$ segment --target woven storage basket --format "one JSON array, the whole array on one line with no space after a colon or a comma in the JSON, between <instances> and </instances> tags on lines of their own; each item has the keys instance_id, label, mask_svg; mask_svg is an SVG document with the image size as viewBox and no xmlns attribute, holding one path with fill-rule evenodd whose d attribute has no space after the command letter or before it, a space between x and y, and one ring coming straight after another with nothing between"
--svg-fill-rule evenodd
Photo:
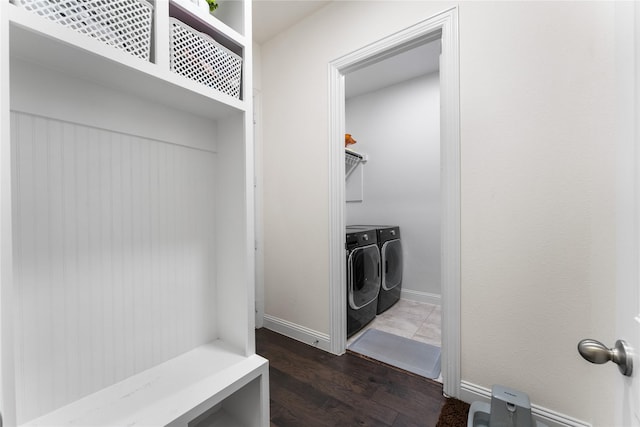
<instances>
[{"instance_id":1,"label":"woven storage basket","mask_svg":"<svg viewBox=\"0 0 640 427\"><path fill-rule=\"evenodd\" d=\"M171 26L171 70L177 73L236 98L240 98L241 78L242 58L230 51L206 34L198 32L175 18L170 18Z\"/></svg>"},{"instance_id":2,"label":"woven storage basket","mask_svg":"<svg viewBox=\"0 0 640 427\"><path fill-rule=\"evenodd\" d=\"M98 39L105 43L126 51L138 57L149 60L150 56L151 28L153 7L147 0L12 0L19 6L38 15L80 32Z\"/></svg>"}]
</instances>

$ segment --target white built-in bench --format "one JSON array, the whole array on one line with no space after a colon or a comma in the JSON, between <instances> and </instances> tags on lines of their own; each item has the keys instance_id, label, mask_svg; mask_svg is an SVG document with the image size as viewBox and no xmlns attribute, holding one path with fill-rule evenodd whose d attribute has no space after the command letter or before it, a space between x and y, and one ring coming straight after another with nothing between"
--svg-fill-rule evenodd
<instances>
[{"instance_id":1,"label":"white built-in bench","mask_svg":"<svg viewBox=\"0 0 640 427\"><path fill-rule=\"evenodd\" d=\"M268 365L265 359L256 355L245 357L218 341L214 341L76 401L30 422L24 426L188 426L208 427L212 426L239 427L266 425L263 419L269 412L263 406L268 400L260 399L261 393L268 393Z\"/></svg>"}]
</instances>

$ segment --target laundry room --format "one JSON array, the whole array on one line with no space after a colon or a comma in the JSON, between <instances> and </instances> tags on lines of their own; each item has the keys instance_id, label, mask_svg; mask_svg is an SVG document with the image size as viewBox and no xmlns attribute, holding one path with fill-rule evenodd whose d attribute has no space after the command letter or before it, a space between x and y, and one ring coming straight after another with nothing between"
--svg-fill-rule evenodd
<instances>
[{"instance_id":1,"label":"laundry room","mask_svg":"<svg viewBox=\"0 0 640 427\"><path fill-rule=\"evenodd\" d=\"M437 347L438 353L441 343L440 303L441 299L440 268L441 181L440 174L440 94L439 67L440 39L396 52L382 60L345 74L345 125L350 137L345 140L345 221L348 233L356 224L361 230L385 227L397 231L399 254L398 279L395 301L389 301L391 290L386 289L384 276L390 273L389 261L383 254L385 244L378 230L377 241L381 257L380 286L377 315L366 318L359 316L358 330L354 332L354 325L348 329L348 349L358 352L357 341L371 330L380 331ZM356 267L348 263L347 274L355 274ZM384 362L395 363L392 355L388 360L383 353ZM349 308L348 320L354 310ZM372 223L377 226L361 226Z\"/></svg>"}]
</instances>

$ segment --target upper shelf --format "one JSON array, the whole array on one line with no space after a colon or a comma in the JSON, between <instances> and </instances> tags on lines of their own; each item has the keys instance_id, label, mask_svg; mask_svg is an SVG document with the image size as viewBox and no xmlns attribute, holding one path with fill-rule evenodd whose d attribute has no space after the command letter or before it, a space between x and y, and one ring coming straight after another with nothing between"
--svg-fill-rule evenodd
<instances>
[{"instance_id":1,"label":"upper shelf","mask_svg":"<svg viewBox=\"0 0 640 427\"><path fill-rule=\"evenodd\" d=\"M127 92L155 102L209 118L217 119L247 109L244 101L215 90L209 89L194 81L190 80L171 71L168 65L168 53L157 54L155 58L166 58L164 63L155 63L143 60L95 39L38 16L18 6L6 3L0 7L6 7L10 26L10 52L12 57L17 57L45 68L55 69L69 75L96 83L103 86ZM220 22L220 33L235 43L244 43L244 37ZM183 4L186 0L170 0L175 4Z\"/></svg>"},{"instance_id":2,"label":"upper shelf","mask_svg":"<svg viewBox=\"0 0 640 427\"><path fill-rule=\"evenodd\" d=\"M215 16L204 12L196 5L188 0L170 0L170 16L177 18L186 24L199 31L207 33L227 48L237 54L241 55L242 46L246 46L246 38L238 31ZM242 5L242 2L234 1L236 2L226 2L223 6L219 6L216 12L222 14L223 10L234 6L235 4Z\"/></svg>"}]
</instances>

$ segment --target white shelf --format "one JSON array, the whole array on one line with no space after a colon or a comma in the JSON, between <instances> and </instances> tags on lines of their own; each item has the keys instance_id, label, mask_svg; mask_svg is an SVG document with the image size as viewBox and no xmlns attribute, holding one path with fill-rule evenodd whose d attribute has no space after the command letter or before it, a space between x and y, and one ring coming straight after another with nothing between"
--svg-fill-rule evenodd
<instances>
[{"instance_id":1,"label":"white shelf","mask_svg":"<svg viewBox=\"0 0 640 427\"><path fill-rule=\"evenodd\" d=\"M203 11L196 5L188 0L170 0L170 15L182 20L186 24L194 28L204 25L212 31L205 31L219 42L231 50L234 51L246 45L246 41L245 37L223 22L212 15ZM230 42L236 45L235 49L227 44ZM223 40L220 38L226 39L227 43ZM236 51L235 53L240 54Z\"/></svg>"},{"instance_id":2,"label":"white shelf","mask_svg":"<svg viewBox=\"0 0 640 427\"><path fill-rule=\"evenodd\" d=\"M267 360L255 355L246 357L219 340L197 348L189 352L83 398L25 424L30 427L43 426L148 426L185 425L222 401L253 380L267 374ZM223 411L214 418L229 419L229 415Z\"/></svg>"},{"instance_id":3,"label":"white shelf","mask_svg":"<svg viewBox=\"0 0 640 427\"><path fill-rule=\"evenodd\" d=\"M246 111L246 102L209 88L172 72L168 68L135 57L125 52L38 16L15 5L8 5L9 19L10 23L11 55L46 68L51 68L72 76L97 83L101 85L130 93L155 102L214 119L225 117L237 111ZM233 30L228 29L225 34L232 34ZM237 33L236 40L243 39Z\"/></svg>"}]
</instances>

